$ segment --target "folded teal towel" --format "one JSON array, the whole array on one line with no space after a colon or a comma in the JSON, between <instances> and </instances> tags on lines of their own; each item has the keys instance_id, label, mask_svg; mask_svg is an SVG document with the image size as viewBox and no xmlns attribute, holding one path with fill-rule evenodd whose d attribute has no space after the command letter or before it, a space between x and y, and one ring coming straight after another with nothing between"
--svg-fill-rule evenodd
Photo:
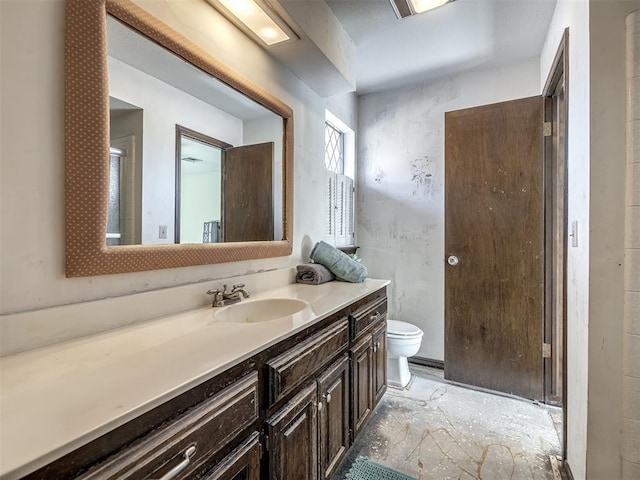
<instances>
[{"instance_id":1,"label":"folded teal towel","mask_svg":"<svg viewBox=\"0 0 640 480\"><path fill-rule=\"evenodd\" d=\"M319 241L314 247L311 252L310 257L314 262L324 265L328 269L335 275L337 279L354 283L362 283L367 277L367 268L363 265L351 259L348 255L329 244L323 241Z\"/></svg>"}]
</instances>

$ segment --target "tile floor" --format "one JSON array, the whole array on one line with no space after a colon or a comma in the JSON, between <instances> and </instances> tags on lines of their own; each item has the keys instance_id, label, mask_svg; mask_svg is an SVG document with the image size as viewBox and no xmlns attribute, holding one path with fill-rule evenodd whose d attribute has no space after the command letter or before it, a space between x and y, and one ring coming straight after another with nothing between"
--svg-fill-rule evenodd
<instances>
[{"instance_id":1,"label":"tile floor","mask_svg":"<svg viewBox=\"0 0 640 480\"><path fill-rule=\"evenodd\" d=\"M390 467L420 480L469 479L495 480L508 479L554 480L549 455L561 455L561 409L537 405L530 402L469 389L447 383L442 379L442 371L411 365L413 377L409 390L388 389L369 422L356 441L332 480L343 480L353 459L363 454L373 461Z\"/></svg>"}]
</instances>

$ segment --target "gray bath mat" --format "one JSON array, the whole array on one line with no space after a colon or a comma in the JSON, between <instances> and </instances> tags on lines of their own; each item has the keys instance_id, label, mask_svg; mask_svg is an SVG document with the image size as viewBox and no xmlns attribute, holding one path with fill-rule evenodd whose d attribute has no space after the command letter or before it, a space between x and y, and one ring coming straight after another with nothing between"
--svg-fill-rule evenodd
<instances>
[{"instance_id":1,"label":"gray bath mat","mask_svg":"<svg viewBox=\"0 0 640 480\"><path fill-rule=\"evenodd\" d=\"M344 480L415 480L415 479L406 475L389 468L370 461L367 457L359 456L353 463Z\"/></svg>"}]
</instances>

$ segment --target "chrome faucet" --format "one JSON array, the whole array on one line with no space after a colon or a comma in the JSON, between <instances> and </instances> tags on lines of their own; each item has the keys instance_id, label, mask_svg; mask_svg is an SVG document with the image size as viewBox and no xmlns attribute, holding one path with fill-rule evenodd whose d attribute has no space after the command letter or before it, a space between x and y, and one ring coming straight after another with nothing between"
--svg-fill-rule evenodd
<instances>
[{"instance_id":1,"label":"chrome faucet","mask_svg":"<svg viewBox=\"0 0 640 480\"><path fill-rule=\"evenodd\" d=\"M239 302L244 298L248 298L250 295L246 289L244 284L239 284L233 286L231 291L227 291L227 285L223 285L223 289L210 290L206 292L209 295L213 295L212 307L221 307Z\"/></svg>"}]
</instances>

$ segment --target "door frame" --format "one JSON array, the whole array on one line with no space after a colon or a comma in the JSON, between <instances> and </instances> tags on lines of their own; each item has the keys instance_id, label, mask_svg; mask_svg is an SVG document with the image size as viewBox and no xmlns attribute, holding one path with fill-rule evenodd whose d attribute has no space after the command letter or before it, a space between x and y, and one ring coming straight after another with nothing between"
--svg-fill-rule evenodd
<instances>
[{"instance_id":1,"label":"door frame","mask_svg":"<svg viewBox=\"0 0 640 480\"><path fill-rule=\"evenodd\" d=\"M562 208L562 283L561 287L562 297L561 339L552 346L552 351L561 348L562 387L561 404L563 412L563 424L562 457L566 460L567 446L567 336L567 263L568 241L568 147L569 95L569 27L563 33L542 92L544 100L544 122L550 122L558 115L563 115L564 135L562 175L563 187L562 193L564 197ZM545 317L544 323L545 343L549 340L555 327L551 313L552 306L548 305L550 291L558 286L551 271L552 260L549 256L551 252L550 245L553 240L550 236L551 219L548 214L550 209L555 203L554 198L557 192L553 187L556 179L547 176L552 172L552 163L558 160L553 154L553 136L544 137L545 205ZM552 365L553 358L544 358L544 390L545 402L549 400L550 394L551 380L553 372ZM557 110L557 104L552 99L555 92L560 82L564 82L564 105L562 111ZM548 202L550 194L552 202Z\"/></svg>"},{"instance_id":2,"label":"door frame","mask_svg":"<svg viewBox=\"0 0 640 480\"><path fill-rule=\"evenodd\" d=\"M180 244L181 189L182 154L181 153L181 141L183 136L204 143L221 150L222 164L224 164L225 151L233 146L223 141L186 127L176 124L175 149L175 198L174 202L175 206L174 213L174 240L175 244ZM221 186L221 197L223 197L222 184Z\"/></svg>"}]
</instances>

